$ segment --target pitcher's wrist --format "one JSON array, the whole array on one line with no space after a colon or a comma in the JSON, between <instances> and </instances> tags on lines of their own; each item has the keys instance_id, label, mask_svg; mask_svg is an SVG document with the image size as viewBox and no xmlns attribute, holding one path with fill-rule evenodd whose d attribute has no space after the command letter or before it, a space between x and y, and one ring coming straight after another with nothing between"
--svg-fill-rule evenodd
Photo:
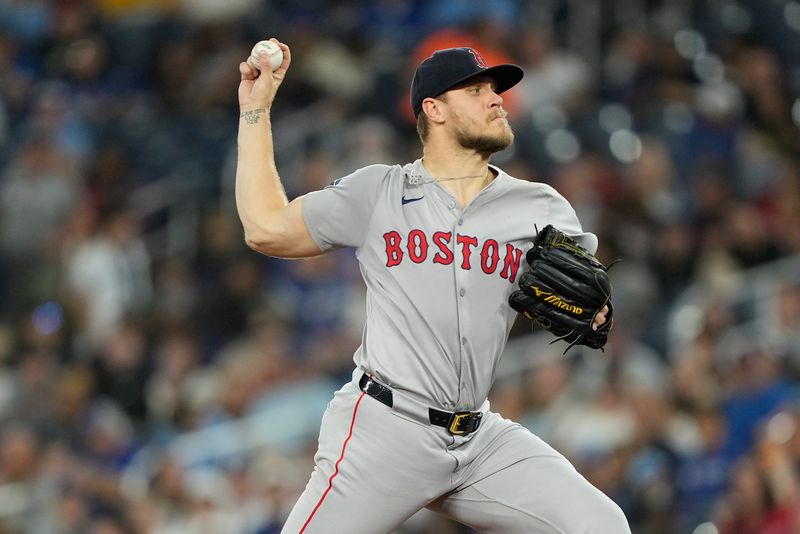
<instances>
[{"instance_id":1,"label":"pitcher's wrist","mask_svg":"<svg viewBox=\"0 0 800 534\"><path fill-rule=\"evenodd\" d=\"M260 122L267 121L269 120L269 114L267 109L263 107L257 107L259 108L247 109L240 109L240 120L244 120L248 124L256 124Z\"/></svg>"}]
</instances>

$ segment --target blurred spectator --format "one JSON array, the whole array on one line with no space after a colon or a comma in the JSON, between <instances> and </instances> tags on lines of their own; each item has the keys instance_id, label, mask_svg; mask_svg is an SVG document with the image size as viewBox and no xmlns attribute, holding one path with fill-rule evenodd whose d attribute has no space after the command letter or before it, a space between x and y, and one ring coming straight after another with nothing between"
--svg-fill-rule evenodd
<instances>
[{"instance_id":1,"label":"blurred spectator","mask_svg":"<svg viewBox=\"0 0 800 534\"><path fill-rule=\"evenodd\" d=\"M0 525L15 531L22 531L35 523L37 516L47 515L48 504L46 497L46 489L37 475L41 443L30 429L20 426L9 426L4 429L0 443L0 504Z\"/></svg>"},{"instance_id":2,"label":"blurred spectator","mask_svg":"<svg viewBox=\"0 0 800 534\"><path fill-rule=\"evenodd\" d=\"M681 459L675 474L675 485L676 499L674 507L676 518L676 526L683 531L689 531L695 526L711 520L720 497L727 487L731 466L730 459L725 456L723 448L727 431L725 418L719 410L712 406L698 406L692 414L697 436L697 442L687 450Z\"/></svg>"},{"instance_id":3,"label":"blurred spectator","mask_svg":"<svg viewBox=\"0 0 800 534\"><path fill-rule=\"evenodd\" d=\"M78 203L82 186L75 161L58 149L52 139L44 133L28 138L16 156L4 170L0 187L0 200L2 204L2 240L4 252L20 262L43 259L43 252L52 245L57 231Z\"/></svg>"},{"instance_id":4,"label":"blurred spectator","mask_svg":"<svg viewBox=\"0 0 800 534\"><path fill-rule=\"evenodd\" d=\"M779 287L775 299L769 302L769 306L763 311L759 321L759 329L763 329L766 341L770 346L774 347L778 356L785 361L792 378L796 380L800 375L800 284L787 284Z\"/></svg>"},{"instance_id":5,"label":"blurred spectator","mask_svg":"<svg viewBox=\"0 0 800 534\"><path fill-rule=\"evenodd\" d=\"M718 356L720 368L721 380L726 397L722 404L728 426L728 433L725 449L729 459L734 460L751 449L754 445L760 423L791 398L792 388L782 374L782 362L772 348L755 336L744 333L738 334L730 332L720 341Z\"/></svg>"},{"instance_id":6,"label":"blurred spectator","mask_svg":"<svg viewBox=\"0 0 800 534\"><path fill-rule=\"evenodd\" d=\"M107 338L92 362L92 371L94 376L95 392L98 396L108 398L116 402L135 423L143 424L148 416L145 389L145 385L152 369L145 334L137 324L128 322L118 326Z\"/></svg>"},{"instance_id":7,"label":"blurred spectator","mask_svg":"<svg viewBox=\"0 0 800 534\"><path fill-rule=\"evenodd\" d=\"M744 532L763 533L795 531L800 523L798 516L798 483L796 473L790 466L792 460L782 442L775 443L775 437L766 435L757 447L755 459L742 459L735 468L732 475L732 484L720 507L718 520L721 534L730 534Z\"/></svg>"},{"instance_id":8,"label":"blurred spectator","mask_svg":"<svg viewBox=\"0 0 800 534\"><path fill-rule=\"evenodd\" d=\"M136 219L128 212L111 210L98 219L96 231L81 242L75 245L66 258L67 286L74 301L75 310L86 338L82 341L88 344L89 350L95 350L106 341L114 331L125 319L141 313L150 302L152 291L150 256L140 237Z\"/></svg>"},{"instance_id":9,"label":"blurred spectator","mask_svg":"<svg viewBox=\"0 0 800 534\"><path fill-rule=\"evenodd\" d=\"M589 101L592 85L592 72L585 60L578 54L565 49L557 48L551 29L541 26L533 26L522 33L522 41L518 44L521 65L525 70L525 76L520 85L520 96L526 110L539 113L544 109L555 108L562 110L570 116L579 113Z\"/></svg>"}]
</instances>

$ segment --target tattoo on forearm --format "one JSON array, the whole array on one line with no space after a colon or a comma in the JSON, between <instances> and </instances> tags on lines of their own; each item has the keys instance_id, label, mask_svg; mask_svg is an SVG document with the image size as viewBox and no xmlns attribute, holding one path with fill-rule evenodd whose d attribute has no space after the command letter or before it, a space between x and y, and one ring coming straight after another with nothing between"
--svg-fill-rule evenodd
<instances>
[{"instance_id":1,"label":"tattoo on forearm","mask_svg":"<svg viewBox=\"0 0 800 534\"><path fill-rule=\"evenodd\" d=\"M240 117L245 119L248 124L255 124L259 122L261 115L266 111L263 107L258 109L243 111L240 113Z\"/></svg>"}]
</instances>

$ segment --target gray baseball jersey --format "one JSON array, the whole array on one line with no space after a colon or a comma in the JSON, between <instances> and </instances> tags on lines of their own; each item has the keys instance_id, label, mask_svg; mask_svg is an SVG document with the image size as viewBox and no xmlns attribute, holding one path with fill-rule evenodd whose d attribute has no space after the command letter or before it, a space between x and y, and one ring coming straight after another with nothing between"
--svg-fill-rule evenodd
<instances>
[{"instance_id":1,"label":"gray baseball jersey","mask_svg":"<svg viewBox=\"0 0 800 534\"><path fill-rule=\"evenodd\" d=\"M358 260L367 288L367 318L362 344L354 356L356 365L394 389L405 391L426 403L448 409L478 410L487 396L516 313L506 302L524 266L524 254L531 246L536 230L550 223L566 233L576 236L591 253L598 247L595 235L583 232L572 206L550 186L515 179L494 166L497 177L462 210L452 195L433 179L419 161L403 166L373 165L359 170L323 190L308 194L304 202L306 223L316 244L324 250L342 246L356 247Z\"/></svg>"},{"instance_id":2,"label":"gray baseball jersey","mask_svg":"<svg viewBox=\"0 0 800 534\"><path fill-rule=\"evenodd\" d=\"M537 228L550 224L577 238L592 253L598 245L594 234L584 233L572 208L563 197L547 185L519 180L492 166L498 176L462 210L453 196L426 172L420 161L403 166L367 166L304 199L304 218L312 237L322 250L338 247L354 247L367 288L367 319L361 345L356 352L354 378L335 394L323 417L314 472L283 527L283 533L387 533L424 506L481 531L561 533L572 532L619 534L630 532L621 509L584 479L562 455L521 426L490 411L487 396L516 313L506 301L515 288ZM434 426L430 410L481 412L478 429L465 434L445 425ZM392 402L384 402L364 387L364 372L392 391Z\"/></svg>"}]
</instances>

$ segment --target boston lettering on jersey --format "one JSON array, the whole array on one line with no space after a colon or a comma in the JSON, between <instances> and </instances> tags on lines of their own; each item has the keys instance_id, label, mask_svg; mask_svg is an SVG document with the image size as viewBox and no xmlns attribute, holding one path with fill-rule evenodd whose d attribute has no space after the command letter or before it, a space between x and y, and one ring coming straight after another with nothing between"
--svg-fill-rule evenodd
<instances>
[{"instance_id":1,"label":"boston lettering on jersey","mask_svg":"<svg viewBox=\"0 0 800 534\"><path fill-rule=\"evenodd\" d=\"M449 265L456 261L464 271L479 267L485 274L489 275L499 271L500 276L514 284L521 262L522 250L510 244L502 245L493 239L487 239L482 243L474 236L455 234L455 245L452 249L450 245L453 239L453 232L437 231L429 237L423 230L414 229L409 231L405 241L398 231L392 230L383 234L386 247L386 266L391 268L401 264L406 259L414 263L419 264L429 261L435 264Z\"/></svg>"}]
</instances>

